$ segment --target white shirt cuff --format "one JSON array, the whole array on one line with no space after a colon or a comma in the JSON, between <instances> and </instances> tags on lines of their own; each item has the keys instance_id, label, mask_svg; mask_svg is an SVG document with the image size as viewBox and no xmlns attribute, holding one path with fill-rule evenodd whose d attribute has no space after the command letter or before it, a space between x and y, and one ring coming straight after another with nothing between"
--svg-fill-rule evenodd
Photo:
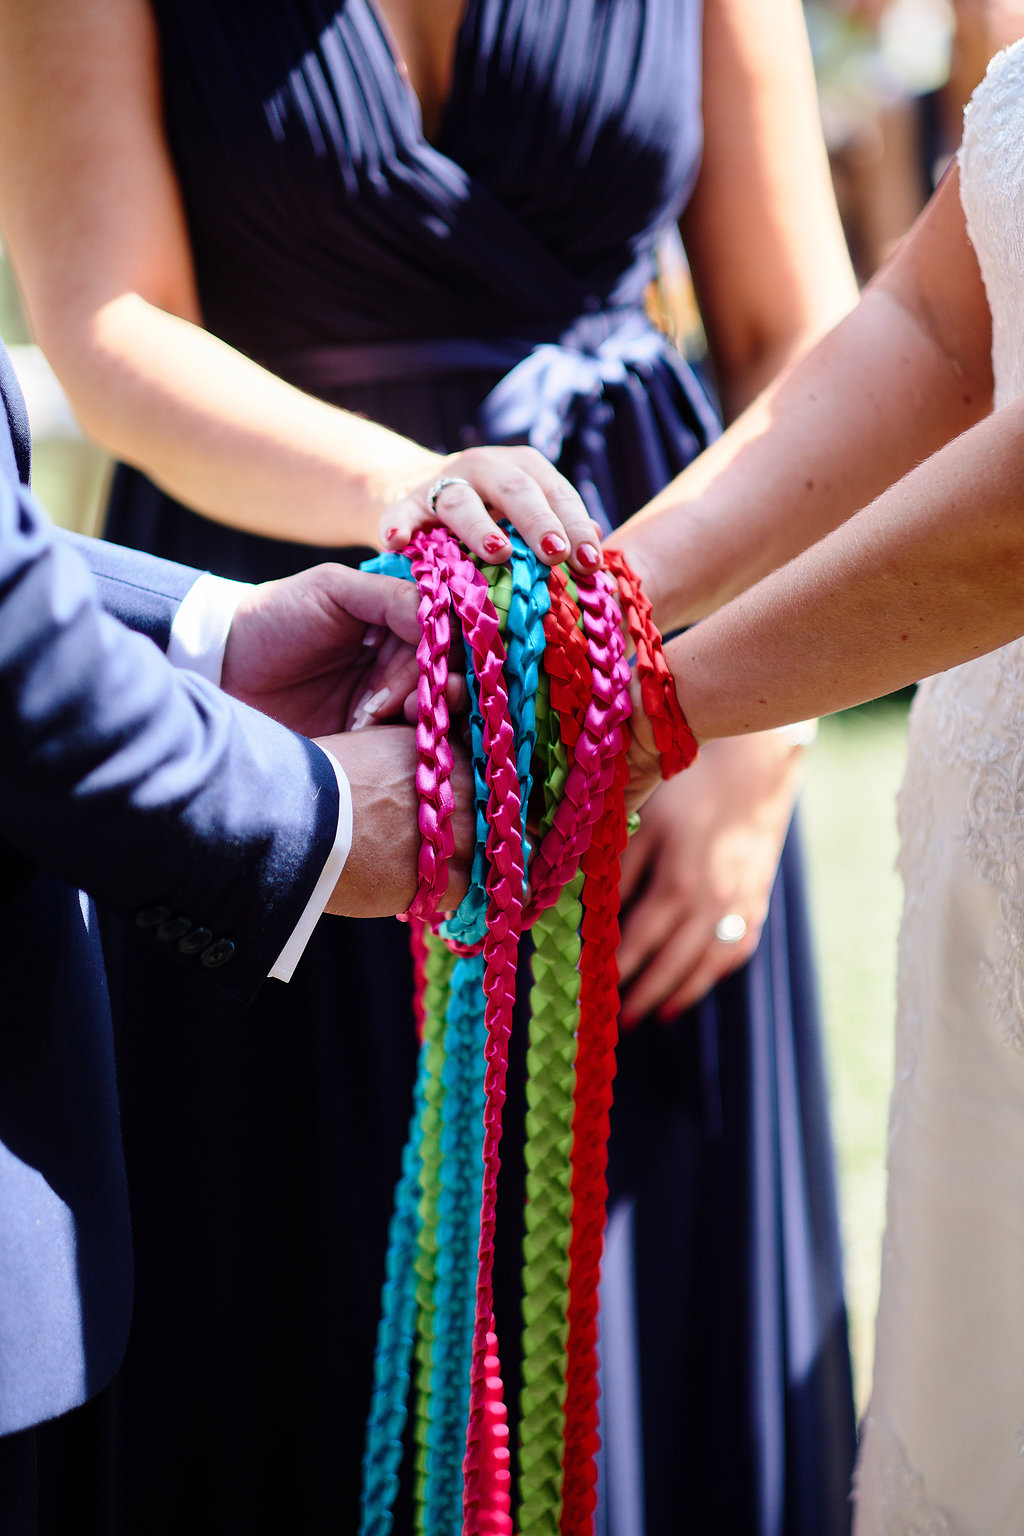
<instances>
[{"instance_id":1,"label":"white shirt cuff","mask_svg":"<svg viewBox=\"0 0 1024 1536\"><path fill-rule=\"evenodd\" d=\"M171 627L167 655L173 665L197 673L219 687L227 638L238 604L251 585L206 573L199 576L180 604ZM302 915L268 975L286 983L291 977L298 962L342 872L351 847L353 825L351 788L341 765L330 753L326 753L336 775L339 792L338 826L334 844Z\"/></svg>"},{"instance_id":2,"label":"white shirt cuff","mask_svg":"<svg viewBox=\"0 0 1024 1536\"><path fill-rule=\"evenodd\" d=\"M323 914L327 903L342 872L351 847L353 827L352 797L349 783L342 767L332 754L326 752L338 780L339 796L338 829L333 847L317 883L298 923L270 971L269 976L285 982L289 981L317 923Z\"/></svg>"},{"instance_id":3,"label":"white shirt cuff","mask_svg":"<svg viewBox=\"0 0 1024 1536\"><path fill-rule=\"evenodd\" d=\"M249 584L205 573L200 575L183 599L172 622L167 652L168 659L174 666L193 671L219 687L227 638L238 604L245 593L252 589Z\"/></svg>"}]
</instances>

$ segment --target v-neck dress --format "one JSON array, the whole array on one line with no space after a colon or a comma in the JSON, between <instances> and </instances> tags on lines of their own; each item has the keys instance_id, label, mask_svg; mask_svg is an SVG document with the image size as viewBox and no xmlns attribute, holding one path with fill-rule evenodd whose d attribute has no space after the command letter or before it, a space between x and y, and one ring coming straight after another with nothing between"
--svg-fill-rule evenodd
<instances>
[{"instance_id":1,"label":"v-neck dress","mask_svg":"<svg viewBox=\"0 0 1024 1536\"><path fill-rule=\"evenodd\" d=\"M433 146L371 0L157 0L167 132L184 197L205 323L212 332L299 386L443 451L482 441L531 441L557 461L606 527L618 523L664 485L719 429L702 381L643 317L657 234L683 210L702 153L700 0L470 0L458 37L452 91ZM415 1053L406 929L393 922L322 922L290 986L268 983L253 1008L234 1007L107 924L137 1265L135 1326L121 1378L86 1418L96 1439L70 1481L81 1529L120 1533L355 1530L361 1445L390 1204L408 1119ZM826 1097L799 856L790 840L756 957L691 1013L667 1028L649 1020L621 1043L611 1150L612 1229L605 1328L606 1461L602 1524L610 1533L743 1532L745 1536L828 1536L846 1530L854 1431ZM121 468L112 493L107 536L234 577L261 581L338 554L223 527L178 505L137 472ZM499 1254L501 1316L514 1319L515 1242ZM513 1093L503 1200L513 1228L517 1200ZM504 1363L514 1387L514 1321L501 1326Z\"/></svg>"}]
</instances>

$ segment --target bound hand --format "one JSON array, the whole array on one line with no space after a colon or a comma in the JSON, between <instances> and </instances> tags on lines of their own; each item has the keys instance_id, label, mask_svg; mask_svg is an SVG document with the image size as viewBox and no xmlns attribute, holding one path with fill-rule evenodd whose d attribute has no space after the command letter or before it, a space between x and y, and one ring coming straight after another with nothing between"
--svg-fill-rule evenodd
<instances>
[{"instance_id":1,"label":"bound hand","mask_svg":"<svg viewBox=\"0 0 1024 1536\"><path fill-rule=\"evenodd\" d=\"M327 909L331 914L363 917L392 915L407 910L416 892L419 845L418 800L415 784L417 760L416 731L408 726L385 726L323 738L318 743L338 759L348 778L353 799L353 837L350 853ZM444 909L455 909L467 889L475 832L472 773L468 757L453 737L451 744L455 761L452 778L456 806L452 821L455 846Z\"/></svg>"},{"instance_id":2,"label":"bound hand","mask_svg":"<svg viewBox=\"0 0 1024 1536\"><path fill-rule=\"evenodd\" d=\"M289 578L256 586L243 596L230 627L220 682L225 691L307 736L323 735L378 720L401 717L406 700L417 688L415 646L419 639L418 594L413 583L361 572L336 564L324 564ZM448 705L458 709L464 694L464 679L451 675Z\"/></svg>"},{"instance_id":3,"label":"bound hand","mask_svg":"<svg viewBox=\"0 0 1024 1536\"><path fill-rule=\"evenodd\" d=\"M538 451L527 446L478 447L436 459L435 471L396 500L381 520L380 533L384 549L402 550L417 529L443 523L475 554L489 563L503 563L511 555L511 543L500 523L503 518L519 531L537 557L549 565L569 560L579 572L591 572L600 565L600 530L590 517L578 492Z\"/></svg>"}]
</instances>

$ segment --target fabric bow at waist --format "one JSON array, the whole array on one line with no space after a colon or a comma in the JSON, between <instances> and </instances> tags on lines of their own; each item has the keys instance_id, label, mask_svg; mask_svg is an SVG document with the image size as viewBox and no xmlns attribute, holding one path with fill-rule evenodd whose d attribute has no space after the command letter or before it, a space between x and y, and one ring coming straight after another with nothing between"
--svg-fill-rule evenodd
<instances>
[{"instance_id":1,"label":"fabric bow at waist","mask_svg":"<svg viewBox=\"0 0 1024 1536\"><path fill-rule=\"evenodd\" d=\"M559 459L564 441L611 389L627 385L630 371L642 376L661 364L675 374L706 442L718 435L717 417L695 372L640 309L584 314L550 341L511 336L425 338L307 349L287 355L270 363L274 370L301 387L317 393L333 388L403 381L464 372L492 372L502 376L475 412L481 442L527 442L554 463Z\"/></svg>"}]
</instances>

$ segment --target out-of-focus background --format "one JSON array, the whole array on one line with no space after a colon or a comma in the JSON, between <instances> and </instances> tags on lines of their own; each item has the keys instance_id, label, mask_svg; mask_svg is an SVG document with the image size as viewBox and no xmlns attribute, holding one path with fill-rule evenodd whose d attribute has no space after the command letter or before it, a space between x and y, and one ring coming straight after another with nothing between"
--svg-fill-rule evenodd
<instances>
[{"instance_id":1,"label":"out-of-focus background","mask_svg":"<svg viewBox=\"0 0 1024 1536\"><path fill-rule=\"evenodd\" d=\"M895 1004L895 952L901 894L895 863L897 848L895 798L903 764L908 696L899 696L822 721L818 743L809 751L803 809L829 1054L856 1390L861 1412L868 1398L884 1202L884 1154ZM957 147L964 105L992 53L1024 32L1024 0L805 0L836 190L858 276L862 282L885 260L915 217ZM0 332L10 347L28 402L35 438L33 488L58 522L88 532L97 532L109 467L100 453L82 439L51 372L31 342L10 272L0 256ZM667 241L656 310L687 347L699 334L679 244Z\"/></svg>"}]
</instances>

